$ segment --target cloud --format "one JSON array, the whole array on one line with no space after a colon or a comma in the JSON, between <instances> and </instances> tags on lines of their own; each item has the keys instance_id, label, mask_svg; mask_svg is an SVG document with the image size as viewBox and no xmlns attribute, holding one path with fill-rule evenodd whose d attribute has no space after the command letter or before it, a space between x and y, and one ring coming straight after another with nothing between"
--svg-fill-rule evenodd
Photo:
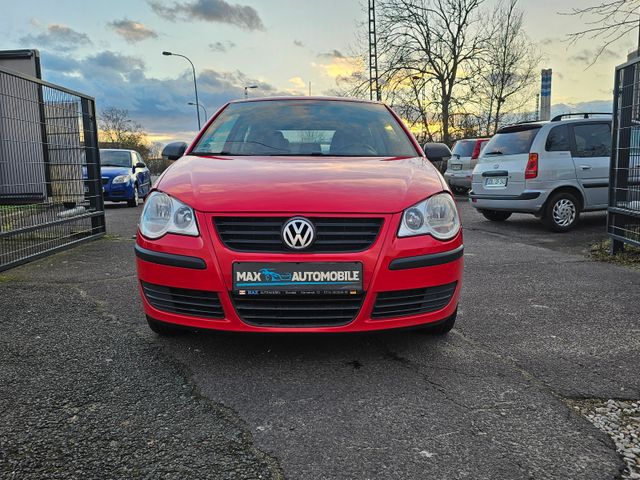
<instances>
[{"instance_id":1,"label":"cloud","mask_svg":"<svg viewBox=\"0 0 640 480\"><path fill-rule=\"evenodd\" d=\"M595 61L599 51L598 49L588 50L590 49L584 49L569 57L567 60L587 66L591 65ZM599 55L598 60L605 61L618 60L622 61L625 60L625 56L609 48L605 48Z\"/></svg>"},{"instance_id":2,"label":"cloud","mask_svg":"<svg viewBox=\"0 0 640 480\"><path fill-rule=\"evenodd\" d=\"M122 37L129 43L136 43L151 38L157 38L158 34L154 30L139 22L126 19L114 20L106 25Z\"/></svg>"},{"instance_id":3,"label":"cloud","mask_svg":"<svg viewBox=\"0 0 640 480\"><path fill-rule=\"evenodd\" d=\"M331 50L331 51L318 54L318 58L335 59L342 59L347 58L346 56L339 51L335 49Z\"/></svg>"},{"instance_id":4,"label":"cloud","mask_svg":"<svg viewBox=\"0 0 640 480\"><path fill-rule=\"evenodd\" d=\"M224 23L237 26L247 30L264 30L265 28L261 19L258 13L253 7L236 4L231 4L223 0L194 0L190 2L174 2L172 6L168 6L157 0L148 0L148 2L154 12L165 19L172 21L191 21L195 19L210 22Z\"/></svg>"},{"instance_id":5,"label":"cloud","mask_svg":"<svg viewBox=\"0 0 640 480\"><path fill-rule=\"evenodd\" d=\"M74 50L84 45L91 45L92 43L89 37L84 33L76 31L65 25L59 24L48 24L44 31L36 35L32 34L27 35L21 38L20 42L28 44L32 44L33 47L55 49L62 51L69 51Z\"/></svg>"},{"instance_id":6,"label":"cloud","mask_svg":"<svg viewBox=\"0 0 640 480\"><path fill-rule=\"evenodd\" d=\"M209 49L215 52L226 52L230 49L234 48L237 45L233 42L229 41L224 42L217 41L217 42L209 44Z\"/></svg>"},{"instance_id":7,"label":"cloud","mask_svg":"<svg viewBox=\"0 0 640 480\"><path fill-rule=\"evenodd\" d=\"M293 41L293 45L297 47L304 47L304 43L302 41L295 39Z\"/></svg>"},{"instance_id":8,"label":"cloud","mask_svg":"<svg viewBox=\"0 0 640 480\"><path fill-rule=\"evenodd\" d=\"M305 89L307 85L306 84L304 80L301 77L297 76L293 77L288 80L295 88L300 89Z\"/></svg>"},{"instance_id":9,"label":"cloud","mask_svg":"<svg viewBox=\"0 0 640 480\"><path fill-rule=\"evenodd\" d=\"M191 69L186 69L174 78L160 79L148 76L144 61L140 58L106 50L78 59L74 55L49 53L42 55L43 71L46 79L53 82L95 97L98 111L112 106L127 109L134 120L141 123L153 139L188 141L194 137L197 124L193 108L187 104L195 100ZM259 87L252 91L252 97L280 95L288 95L288 91L280 91L270 84L237 71L228 72L206 69L199 71L198 82L199 100L211 114L228 101L244 97L244 85L255 84Z\"/></svg>"},{"instance_id":10,"label":"cloud","mask_svg":"<svg viewBox=\"0 0 640 480\"><path fill-rule=\"evenodd\" d=\"M363 69L362 60L357 57L348 57L336 50L330 52L319 54L318 58L326 60L322 62L312 62L311 65L315 68L322 70L324 74L337 80L342 78L349 77Z\"/></svg>"}]
</instances>

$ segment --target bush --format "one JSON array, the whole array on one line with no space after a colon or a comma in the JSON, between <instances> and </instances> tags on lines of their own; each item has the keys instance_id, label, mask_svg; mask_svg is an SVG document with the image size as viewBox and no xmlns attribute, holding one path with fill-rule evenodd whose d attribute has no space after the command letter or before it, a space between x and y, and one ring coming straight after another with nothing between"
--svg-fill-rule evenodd
<instances>
[{"instance_id":1,"label":"bush","mask_svg":"<svg viewBox=\"0 0 640 480\"><path fill-rule=\"evenodd\" d=\"M152 175L160 175L170 164L171 166L172 161L162 158L157 158L155 159L149 159L146 163Z\"/></svg>"}]
</instances>

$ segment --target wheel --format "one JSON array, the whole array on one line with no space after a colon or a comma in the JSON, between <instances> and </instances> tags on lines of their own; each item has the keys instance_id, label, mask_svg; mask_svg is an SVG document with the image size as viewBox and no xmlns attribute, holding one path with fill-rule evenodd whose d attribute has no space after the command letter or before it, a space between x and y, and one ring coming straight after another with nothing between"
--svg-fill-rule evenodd
<instances>
[{"instance_id":1,"label":"wheel","mask_svg":"<svg viewBox=\"0 0 640 480\"><path fill-rule=\"evenodd\" d=\"M149 327L152 331L158 335L165 336L173 336L181 334L185 332L185 330L171 325L163 322L158 321L148 316L147 317L147 322Z\"/></svg>"},{"instance_id":2,"label":"wheel","mask_svg":"<svg viewBox=\"0 0 640 480\"><path fill-rule=\"evenodd\" d=\"M485 218L491 221L498 222L506 221L513 213L508 211L484 210L479 210Z\"/></svg>"},{"instance_id":3,"label":"wheel","mask_svg":"<svg viewBox=\"0 0 640 480\"><path fill-rule=\"evenodd\" d=\"M570 230L576 226L579 220L580 212L580 203L574 194L567 192L559 192L552 195L548 200L545 205L542 217L543 223L551 230L557 232L565 232Z\"/></svg>"},{"instance_id":4,"label":"wheel","mask_svg":"<svg viewBox=\"0 0 640 480\"><path fill-rule=\"evenodd\" d=\"M457 307L452 315L443 321L435 325L426 325L418 328L418 332L423 334L434 335L442 335L446 334L452 330L455 324L456 319L457 315Z\"/></svg>"},{"instance_id":5,"label":"wheel","mask_svg":"<svg viewBox=\"0 0 640 480\"><path fill-rule=\"evenodd\" d=\"M137 207L139 204L139 200L140 200L138 188L137 183L134 187L134 196L131 200L127 200L127 205L130 207Z\"/></svg>"}]
</instances>

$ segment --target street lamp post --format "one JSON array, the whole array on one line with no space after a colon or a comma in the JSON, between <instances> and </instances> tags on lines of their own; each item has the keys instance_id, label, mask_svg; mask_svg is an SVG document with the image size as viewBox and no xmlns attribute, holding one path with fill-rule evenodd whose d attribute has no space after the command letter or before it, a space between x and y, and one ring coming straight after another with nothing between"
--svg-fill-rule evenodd
<instances>
[{"instance_id":1,"label":"street lamp post","mask_svg":"<svg viewBox=\"0 0 640 480\"><path fill-rule=\"evenodd\" d=\"M196 73L195 67L192 61L187 57L183 55L167 51L163 51L162 54L166 56L176 56L181 57L187 60L190 64L192 68L194 85L195 95L195 101L196 105L199 105L198 94L197 86ZM201 128L200 110L197 108L198 129L200 130Z\"/></svg>"},{"instance_id":2,"label":"street lamp post","mask_svg":"<svg viewBox=\"0 0 640 480\"><path fill-rule=\"evenodd\" d=\"M188 105L195 106L197 105L199 109L201 107L204 112L205 120L206 122L208 119L208 115L206 109L203 105L199 104L194 103L196 102L188 102Z\"/></svg>"},{"instance_id":3,"label":"street lamp post","mask_svg":"<svg viewBox=\"0 0 640 480\"><path fill-rule=\"evenodd\" d=\"M256 85L250 85L248 86L244 86L244 94L245 98L248 98L248 89L255 89L259 87Z\"/></svg>"}]
</instances>

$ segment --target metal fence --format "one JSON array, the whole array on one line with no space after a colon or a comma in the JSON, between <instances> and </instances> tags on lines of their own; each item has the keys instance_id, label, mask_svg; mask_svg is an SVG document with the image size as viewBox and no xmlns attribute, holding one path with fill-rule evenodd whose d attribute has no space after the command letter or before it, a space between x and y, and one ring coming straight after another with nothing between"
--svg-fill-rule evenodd
<instances>
[{"instance_id":1,"label":"metal fence","mask_svg":"<svg viewBox=\"0 0 640 480\"><path fill-rule=\"evenodd\" d=\"M39 79L0 68L0 272L36 258L104 234L105 224L94 99Z\"/></svg>"},{"instance_id":2,"label":"metal fence","mask_svg":"<svg viewBox=\"0 0 640 480\"><path fill-rule=\"evenodd\" d=\"M617 67L615 77L614 100L612 162L611 160L608 218L607 227L612 241L612 253L622 250L625 243L640 246L640 57Z\"/></svg>"}]
</instances>

